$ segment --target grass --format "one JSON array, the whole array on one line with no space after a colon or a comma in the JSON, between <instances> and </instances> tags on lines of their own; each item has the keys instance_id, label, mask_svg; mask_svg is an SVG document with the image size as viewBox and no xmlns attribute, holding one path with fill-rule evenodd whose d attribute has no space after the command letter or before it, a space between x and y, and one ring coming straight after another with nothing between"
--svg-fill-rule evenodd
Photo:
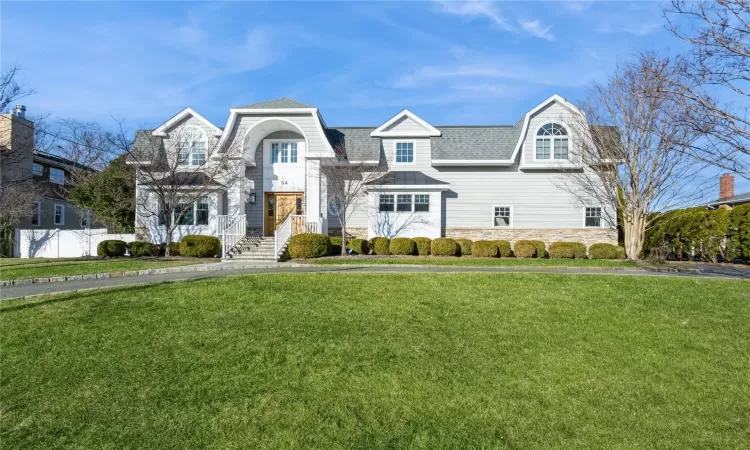
<instances>
[{"instance_id":1,"label":"grass","mask_svg":"<svg viewBox=\"0 0 750 450\"><path fill-rule=\"evenodd\" d=\"M185 259L169 260L152 258L136 259L125 258L119 259L55 259L33 258L31 259L0 259L0 280L24 279L76 275L119 271L140 270L188 265L216 261L212 260Z\"/></svg>"},{"instance_id":2,"label":"grass","mask_svg":"<svg viewBox=\"0 0 750 450\"><path fill-rule=\"evenodd\" d=\"M529 267L609 267L634 268L638 265L632 261L584 259L557 259L535 258L492 258L466 257L434 257L430 256L424 257L398 256L378 257L366 256L364 257L334 257L317 259L310 261L315 264L328 265L344 264L349 265L387 265L396 264L450 266L502 266L511 267L516 266Z\"/></svg>"},{"instance_id":3,"label":"grass","mask_svg":"<svg viewBox=\"0 0 750 450\"><path fill-rule=\"evenodd\" d=\"M75 294L30 302L11 301L0 305L2 358L0 436L4 448L429 448L742 448L750 439L750 286L747 282L681 278L537 274L278 274L224 278Z\"/></svg>"}]
</instances>

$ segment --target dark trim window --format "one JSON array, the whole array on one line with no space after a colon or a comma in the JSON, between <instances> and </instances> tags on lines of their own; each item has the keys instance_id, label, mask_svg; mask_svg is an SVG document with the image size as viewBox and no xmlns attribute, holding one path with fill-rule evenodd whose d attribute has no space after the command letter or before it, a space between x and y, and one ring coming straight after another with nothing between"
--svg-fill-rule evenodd
<instances>
[{"instance_id":1,"label":"dark trim window","mask_svg":"<svg viewBox=\"0 0 750 450\"><path fill-rule=\"evenodd\" d=\"M64 171L60 169L54 168L50 168L50 177L49 175L50 182L61 185L65 184L65 178Z\"/></svg>"},{"instance_id":2,"label":"dark trim window","mask_svg":"<svg viewBox=\"0 0 750 450\"><path fill-rule=\"evenodd\" d=\"M55 204L54 207L54 225L64 225L64 205L60 204Z\"/></svg>"},{"instance_id":3,"label":"dark trim window","mask_svg":"<svg viewBox=\"0 0 750 450\"><path fill-rule=\"evenodd\" d=\"M304 211L303 210L303 199L299 197L297 198L296 199L296 215L303 215Z\"/></svg>"},{"instance_id":4,"label":"dark trim window","mask_svg":"<svg viewBox=\"0 0 750 450\"><path fill-rule=\"evenodd\" d=\"M398 194L397 197L397 208L396 208L398 212L412 212L412 194Z\"/></svg>"},{"instance_id":5,"label":"dark trim window","mask_svg":"<svg viewBox=\"0 0 750 450\"><path fill-rule=\"evenodd\" d=\"M194 216L193 211L193 205L188 203L178 203L174 209L174 223L177 225L193 225L193 220Z\"/></svg>"},{"instance_id":6,"label":"dark trim window","mask_svg":"<svg viewBox=\"0 0 750 450\"><path fill-rule=\"evenodd\" d=\"M267 197L268 201L268 209L267 207L268 213L268 217L273 217L274 215L274 198L272 195Z\"/></svg>"},{"instance_id":7,"label":"dark trim window","mask_svg":"<svg viewBox=\"0 0 750 450\"><path fill-rule=\"evenodd\" d=\"M510 227L511 223L511 208L508 206L495 206L493 209L493 227Z\"/></svg>"},{"instance_id":8,"label":"dark trim window","mask_svg":"<svg viewBox=\"0 0 750 450\"><path fill-rule=\"evenodd\" d=\"M395 162L399 164L408 164L414 162L414 143L410 142L396 142L395 158Z\"/></svg>"},{"instance_id":9,"label":"dark trim window","mask_svg":"<svg viewBox=\"0 0 750 450\"><path fill-rule=\"evenodd\" d=\"M601 227L601 222L602 214L601 207L585 207L585 227Z\"/></svg>"},{"instance_id":10,"label":"dark trim window","mask_svg":"<svg viewBox=\"0 0 750 450\"><path fill-rule=\"evenodd\" d=\"M34 205L34 209L33 214L31 220L31 225L34 226L40 226L40 222L41 202L35 202Z\"/></svg>"},{"instance_id":11,"label":"dark trim window","mask_svg":"<svg viewBox=\"0 0 750 450\"><path fill-rule=\"evenodd\" d=\"M416 194L414 197L414 212L429 212L430 194Z\"/></svg>"},{"instance_id":12,"label":"dark trim window","mask_svg":"<svg viewBox=\"0 0 750 450\"><path fill-rule=\"evenodd\" d=\"M33 163L32 170L34 176L42 176L43 174L43 167L42 165L37 163Z\"/></svg>"},{"instance_id":13,"label":"dark trim window","mask_svg":"<svg viewBox=\"0 0 750 450\"><path fill-rule=\"evenodd\" d=\"M195 208L196 212L196 225L208 225L209 219L209 205L207 199L199 199L196 204Z\"/></svg>"},{"instance_id":14,"label":"dark trim window","mask_svg":"<svg viewBox=\"0 0 750 450\"><path fill-rule=\"evenodd\" d=\"M379 212L393 212L395 204L394 203L394 194L380 194L379 199Z\"/></svg>"}]
</instances>

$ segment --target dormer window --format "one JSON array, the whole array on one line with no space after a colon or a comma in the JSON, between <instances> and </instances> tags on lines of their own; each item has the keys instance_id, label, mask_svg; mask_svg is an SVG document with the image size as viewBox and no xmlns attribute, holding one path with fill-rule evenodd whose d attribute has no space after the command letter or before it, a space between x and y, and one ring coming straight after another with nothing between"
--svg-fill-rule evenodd
<instances>
[{"instance_id":1,"label":"dormer window","mask_svg":"<svg viewBox=\"0 0 750 450\"><path fill-rule=\"evenodd\" d=\"M186 130L185 129L186 136L179 145L178 154L178 164L181 166L186 166L190 165L195 166L200 166L205 165L207 158L207 144L205 134L197 130L191 128Z\"/></svg>"},{"instance_id":2,"label":"dormer window","mask_svg":"<svg viewBox=\"0 0 750 450\"><path fill-rule=\"evenodd\" d=\"M535 144L535 160L568 160L569 139L567 129L559 123L547 123L537 130Z\"/></svg>"},{"instance_id":3,"label":"dormer window","mask_svg":"<svg viewBox=\"0 0 750 450\"><path fill-rule=\"evenodd\" d=\"M395 142L395 164L414 164L414 142Z\"/></svg>"}]
</instances>

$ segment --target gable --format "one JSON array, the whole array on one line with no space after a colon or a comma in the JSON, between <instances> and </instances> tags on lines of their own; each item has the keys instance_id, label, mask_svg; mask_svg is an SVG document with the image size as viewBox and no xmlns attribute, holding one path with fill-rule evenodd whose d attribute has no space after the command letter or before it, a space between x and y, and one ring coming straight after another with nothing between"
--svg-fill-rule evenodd
<instances>
[{"instance_id":1,"label":"gable","mask_svg":"<svg viewBox=\"0 0 750 450\"><path fill-rule=\"evenodd\" d=\"M440 136L441 132L411 112L405 109L371 132L370 136L377 137L425 137Z\"/></svg>"},{"instance_id":2,"label":"gable","mask_svg":"<svg viewBox=\"0 0 750 450\"><path fill-rule=\"evenodd\" d=\"M152 132L153 136L160 136L165 137L170 130L179 125L189 120L200 124L202 129L204 129L209 135L219 136L222 134L222 130L215 126L202 116L189 107L187 107L171 118Z\"/></svg>"}]
</instances>

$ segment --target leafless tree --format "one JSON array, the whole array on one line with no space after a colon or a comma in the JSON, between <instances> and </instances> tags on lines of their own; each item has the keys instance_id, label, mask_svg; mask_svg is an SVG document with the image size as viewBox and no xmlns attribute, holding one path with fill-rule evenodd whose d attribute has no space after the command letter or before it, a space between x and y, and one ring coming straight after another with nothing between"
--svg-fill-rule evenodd
<instances>
[{"instance_id":1,"label":"leafless tree","mask_svg":"<svg viewBox=\"0 0 750 450\"><path fill-rule=\"evenodd\" d=\"M594 85L587 100L582 106L583 114L574 119L575 154L573 158L580 158L582 170L567 170L564 183L583 202L595 200L602 205L612 205L618 208L603 208L605 219L611 226L618 223L617 212L624 232L627 257L632 260L637 259L642 251L646 230L659 213L692 201L698 189L694 182L701 166L686 150L702 135L685 122L686 107L683 96L672 93L682 80L672 61L652 54L642 54L633 62L620 65L615 73L606 83Z\"/></svg>"},{"instance_id":2,"label":"leafless tree","mask_svg":"<svg viewBox=\"0 0 750 450\"><path fill-rule=\"evenodd\" d=\"M688 149L705 161L750 179L750 117L748 113L748 101L750 97L750 4L744 0L692 1L673 0L671 7L663 11L669 28L677 37L691 46L691 50L680 62L678 68L683 81L676 86L673 93L681 96L686 106L686 122L694 131L706 136Z\"/></svg>"},{"instance_id":3,"label":"leafless tree","mask_svg":"<svg viewBox=\"0 0 750 450\"><path fill-rule=\"evenodd\" d=\"M128 164L137 166L136 177L137 188L136 203L136 233L145 233L150 229L152 235L158 235L162 226L165 231L164 236L166 243L172 242L175 230L187 221L194 222L208 218L209 211L194 209L196 204L205 205L204 200L213 194L232 187L244 176L244 165L237 156L239 143L231 143L224 145L212 136L207 137L195 127L179 127L169 133L167 138L152 135L151 131L141 130L132 138L121 123L120 130L113 138L113 142L126 156ZM166 255L170 256L170 248L166 245Z\"/></svg>"},{"instance_id":4,"label":"leafless tree","mask_svg":"<svg viewBox=\"0 0 750 450\"><path fill-rule=\"evenodd\" d=\"M390 239L398 236L403 232L416 225L426 225L430 223L424 215L413 211L404 212L394 211L380 211L379 205L370 205L368 209L372 228L376 235L386 237Z\"/></svg>"}]
</instances>

